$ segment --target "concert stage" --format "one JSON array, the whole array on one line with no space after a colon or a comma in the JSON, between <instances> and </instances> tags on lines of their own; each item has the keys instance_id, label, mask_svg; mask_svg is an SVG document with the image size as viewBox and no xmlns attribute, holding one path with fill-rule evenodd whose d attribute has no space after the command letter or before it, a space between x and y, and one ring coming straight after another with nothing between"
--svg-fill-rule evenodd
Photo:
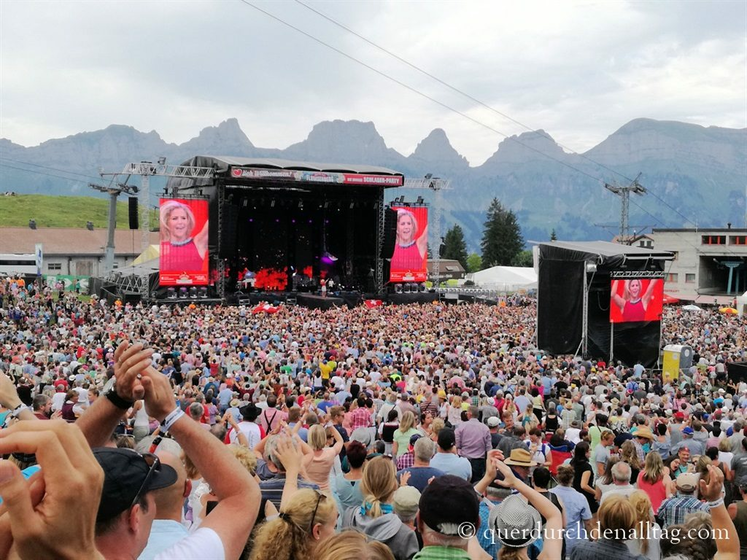
<instances>
[{"instance_id":1,"label":"concert stage","mask_svg":"<svg viewBox=\"0 0 747 560\"><path fill-rule=\"evenodd\" d=\"M211 294L231 302L231 295L239 291L290 293L318 293L323 283L336 289L330 291L382 293L386 282L382 246L384 238L385 189L403 186L405 177L395 170L364 165L330 164L218 156L197 156L182 164L188 167L214 169L211 178L171 178L166 187L166 196L175 199L203 198L208 200L208 247ZM342 303L357 304L359 297L354 301L341 295ZM303 300L319 306L315 299L303 296Z\"/></svg>"}]
</instances>

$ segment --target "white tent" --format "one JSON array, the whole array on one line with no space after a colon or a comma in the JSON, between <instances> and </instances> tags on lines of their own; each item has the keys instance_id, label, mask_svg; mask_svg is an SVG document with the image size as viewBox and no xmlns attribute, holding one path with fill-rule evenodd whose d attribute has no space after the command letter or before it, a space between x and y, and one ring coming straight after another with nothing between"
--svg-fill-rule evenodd
<instances>
[{"instance_id":1,"label":"white tent","mask_svg":"<svg viewBox=\"0 0 747 560\"><path fill-rule=\"evenodd\" d=\"M741 317L747 312L747 292L736 298L737 303L736 307L738 311L738 316Z\"/></svg>"},{"instance_id":2,"label":"white tent","mask_svg":"<svg viewBox=\"0 0 747 560\"><path fill-rule=\"evenodd\" d=\"M521 267L496 266L472 274L472 280L477 287L506 292L514 292L520 290L537 289L537 274L532 267Z\"/></svg>"}]
</instances>

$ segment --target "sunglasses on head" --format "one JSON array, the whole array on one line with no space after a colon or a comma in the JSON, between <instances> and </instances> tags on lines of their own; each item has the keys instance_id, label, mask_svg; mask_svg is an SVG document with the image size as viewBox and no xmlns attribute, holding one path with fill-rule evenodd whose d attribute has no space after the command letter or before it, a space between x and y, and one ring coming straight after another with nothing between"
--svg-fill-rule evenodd
<instances>
[{"instance_id":1,"label":"sunglasses on head","mask_svg":"<svg viewBox=\"0 0 747 560\"><path fill-rule=\"evenodd\" d=\"M311 534L313 531L314 524L317 513L321 500L324 499L326 500L326 495L320 491L316 489L317 496L317 500L316 505L314 509L309 527L309 533Z\"/></svg>"},{"instance_id":2,"label":"sunglasses on head","mask_svg":"<svg viewBox=\"0 0 747 560\"><path fill-rule=\"evenodd\" d=\"M149 467L149 469L139 489L130 506L131 509L141 498L150 480L156 471L160 471L161 462L157 456L152 454L147 454L143 455L140 455Z\"/></svg>"}]
</instances>

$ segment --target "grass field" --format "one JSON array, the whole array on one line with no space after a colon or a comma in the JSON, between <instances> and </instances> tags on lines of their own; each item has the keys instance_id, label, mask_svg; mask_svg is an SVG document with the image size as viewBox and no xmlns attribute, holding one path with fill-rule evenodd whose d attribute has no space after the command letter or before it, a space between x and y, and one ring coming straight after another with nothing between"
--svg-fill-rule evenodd
<instances>
[{"instance_id":1,"label":"grass field","mask_svg":"<svg viewBox=\"0 0 747 560\"><path fill-rule=\"evenodd\" d=\"M96 228L106 228L108 223L108 199L102 199L90 197L55 196L37 195L19 195L11 197L0 196L0 227L27 227L30 219L35 220L39 228L53 227L60 228L85 228L86 222L91 221ZM117 229L126 229L128 225L127 198L122 196L117 206ZM157 226L157 218L155 210L151 218L151 226Z\"/></svg>"}]
</instances>

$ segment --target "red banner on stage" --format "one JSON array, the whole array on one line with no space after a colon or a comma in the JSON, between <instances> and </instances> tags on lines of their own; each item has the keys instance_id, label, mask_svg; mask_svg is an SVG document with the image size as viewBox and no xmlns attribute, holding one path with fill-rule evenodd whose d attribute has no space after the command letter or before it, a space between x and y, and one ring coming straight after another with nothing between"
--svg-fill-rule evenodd
<instances>
[{"instance_id":1,"label":"red banner on stage","mask_svg":"<svg viewBox=\"0 0 747 560\"><path fill-rule=\"evenodd\" d=\"M204 199L160 199L160 250L159 283L163 286L196 286L208 284L208 201Z\"/></svg>"},{"instance_id":2,"label":"red banner on stage","mask_svg":"<svg viewBox=\"0 0 747 560\"><path fill-rule=\"evenodd\" d=\"M611 286L610 323L657 321L661 320L663 305L663 279L653 279L634 278L622 280L613 280Z\"/></svg>"},{"instance_id":3,"label":"red banner on stage","mask_svg":"<svg viewBox=\"0 0 747 560\"><path fill-rule=\"evenodd\" d=\"M427 247L428 225L428 208L420 205L420 207L392 207L397 213L397 224L395 248L391 259L390 270L390 282L425 282L427 278Z\"/></svg>"}]
</instances>

